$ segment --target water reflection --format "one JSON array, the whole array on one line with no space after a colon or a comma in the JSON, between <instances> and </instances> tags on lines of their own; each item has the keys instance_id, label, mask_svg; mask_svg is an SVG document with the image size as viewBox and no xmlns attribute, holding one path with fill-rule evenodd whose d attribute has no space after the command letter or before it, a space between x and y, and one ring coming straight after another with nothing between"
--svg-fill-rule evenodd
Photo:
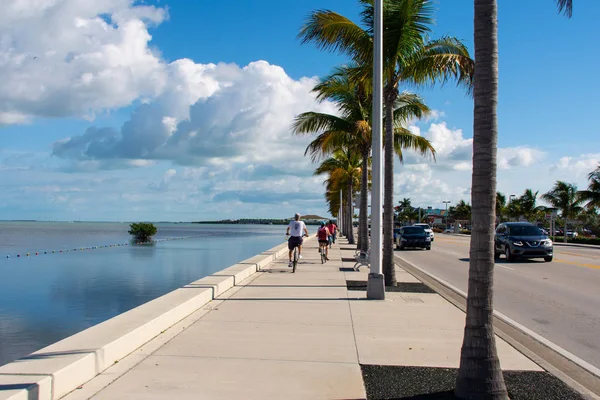
<instances>
[{"instance_id":1,"label":"water reflection","mask_svg":"<svg viewBox=\"0 0 600 400\"><path fill-rule=\"evenodd\" d=\"M220 270L272 247L282 242L280 228L249 233L247 228L237 233L233 228L226 230L199 232L203 237L197 239L166 241L159 243L73 252L22 259L0 264L0 272L4 278L0 281L0 365L26 355L43 347L144 303L193 281Z\"/></svg>"}]
</instances>

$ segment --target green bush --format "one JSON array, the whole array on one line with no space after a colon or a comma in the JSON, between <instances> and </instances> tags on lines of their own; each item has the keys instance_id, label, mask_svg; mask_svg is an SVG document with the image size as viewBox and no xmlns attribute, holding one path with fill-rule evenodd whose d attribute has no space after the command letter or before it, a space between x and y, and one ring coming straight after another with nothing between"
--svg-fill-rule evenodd
<instances>
[{"instance_id":1,"label":"green bush","mask_svg":"<svg viewBox=\"0 0 600 400\"><path fill-rule=\"evenodd\" d=\"M157 228L151 223L139 222L141 223L133 223L130 225L130 229L128 233L134 236L137 241L145 242L149 241L151 237L157 233Z\"/></svg>"},{"instance_id":2,"label":"green bush","mask_svg":"<svg viewBox=\"0 0 600 400\"><path fill-rule=\"evenodd\" d=\"M567 243L587 244L592 245L600 245L600 238L592 238L579 237L575 238L567 238ZM563 236L555 236L552 240L557 243L562 243L564 239Z\"/></svg>"}]
</instances>

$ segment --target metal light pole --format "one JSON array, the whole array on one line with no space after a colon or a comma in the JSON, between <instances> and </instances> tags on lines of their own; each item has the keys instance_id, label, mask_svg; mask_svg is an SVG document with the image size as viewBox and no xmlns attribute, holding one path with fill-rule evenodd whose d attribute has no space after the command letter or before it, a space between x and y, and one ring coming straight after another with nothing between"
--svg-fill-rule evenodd
<instances>
[{"instance_id":1,"label":"metal light pole","mask_svg":"<svg viewBox=\"0 0 600 400\"><path fill-rule=\"evenodd\" d=\"M448 229L448 203L449 205L450 201L442 201L442 203L445 203L445 229Z\"/></svg>"},{"instance_id":2,"label":"metal light pole","mask_svg":"<svg viewBox=\"0 0 600 400\"><path fill-rule=\"evenodd\" d=\"M371 198L372 222L370 256L370 272L368 277L367 294L367 299L383 300L385 296L385 285L382 270L382 187L383 168L382 159L382 132L383 112L382 108L383 98L382 88L383 82L383 56L382 52L383 44L383 0L374 0L374 33L373 88L372 127L372 193Z\"/></svg>"},{"instance_id":3,"label":"metal light pole","mask_svg":"<svg viewBox=\"0 0 600 400\"><path fill-rule=\"evenodd\" d=\"M340 190L340 203L338 215L338 228L337 226L338 233L341 238L342 235L342 207L343 209L342 198L343 200L342 190Z\"/></svg>"}]
</instances>

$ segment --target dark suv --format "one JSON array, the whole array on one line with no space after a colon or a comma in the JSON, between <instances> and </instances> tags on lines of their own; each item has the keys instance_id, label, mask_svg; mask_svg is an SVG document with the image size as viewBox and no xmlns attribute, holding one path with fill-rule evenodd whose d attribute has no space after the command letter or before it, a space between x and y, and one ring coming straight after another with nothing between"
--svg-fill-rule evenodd
<instances>
[{"instance_id":1,"label":"dark suv","mask_svg":"<svg viewBox=\"0 0 600 400\"><path fill-rule=\"evenodd\" d=\"M421 227L413 226L401 227L396 235L396 247L399 251L409 247L422 248L427 250L431 250L431 238L429 234Z\"/></svg>"},{"instance_id":2,"label":"dark suv","mask_svg":"<svg viewBox=\"0 0 600 400\"><path fill-rule=\"evenodd\" d=\"M499 225L496 230L495 237L495 258L498 259L502 253L505 255L508 262L512 262L517 258L543 258L547 263L553 260L553 245L551 240L536 226L530 223L524 222L506 222Z\"/></svg>"}]
</instances>

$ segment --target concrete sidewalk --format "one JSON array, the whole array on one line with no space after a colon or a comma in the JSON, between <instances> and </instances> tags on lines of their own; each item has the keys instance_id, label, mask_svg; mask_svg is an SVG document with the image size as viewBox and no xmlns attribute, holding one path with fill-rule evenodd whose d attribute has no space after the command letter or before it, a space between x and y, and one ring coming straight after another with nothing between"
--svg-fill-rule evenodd
<instances>
[{"instance_id":1,"label":"concrete sidewalk","mask_svg":"<svg viewBox=\"0 0 600 400\"><path fill-rule=\"evenodd\" d=\"M347 291L346 280L366 281L368 270L344 272L353 266L354 247L342 239L330 251L330 261L322 266L314 239L305 246L302 259L295 274L287 266L287 257L278 260L210 303L184 324L177 325L66 397L70 400L86 398L109 399L361 399L366 398L360 364L444 367L458 367L465 315L437 294L425 293L387 292L385 301L367 301L365 291ZM497 344L503 370L542 370L498 337ZM417 279L398 268L398 281L418 284Z\"/></svg>"}]
</instances>

